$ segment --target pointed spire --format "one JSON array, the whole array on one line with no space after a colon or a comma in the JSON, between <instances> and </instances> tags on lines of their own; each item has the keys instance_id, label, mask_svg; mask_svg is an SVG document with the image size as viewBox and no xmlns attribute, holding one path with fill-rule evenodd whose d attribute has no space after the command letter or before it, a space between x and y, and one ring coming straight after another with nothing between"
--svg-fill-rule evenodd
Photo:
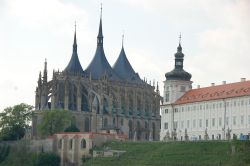
<instances>
[{"instance_id":1,"label":"pointed spire","mask_svg":"<svg viewBox=\"0 0 250 166\"><path fill-rule=\"evenodd\" d=\"M47 83L47 59L45 59L44 66L43 79L43 83Z\"/></svg>"},{"instance_id":2,"label":"pointed spire","mask_svg":"<svg viewBox=\"0 0 250 166\"><path fill-rule=\"evenodd\" d=\"M103 39L102 24L102 2L101 5L101 10L100 17L99 30L97 38L97 45L99 46L103 46Z\"/></svg>"},{"instance_id":3,"label":"pointed spire","mask_svg":"<svg viewBox=\"0 0 250 166\"><path fill-rule=\"evenodd\" d=\"M73 48L73 52L77 52L77 47L76 34L76 20L75 23L75 28L74 39Z\"/></svg>"},{"instance_id":4,"label":"pointed spire","mask_svg":"<svg viewBox=\"0 0 250 166\"><path fill-rule=\"evenodd\" d=\"M38 83L38 87L41 87L42 83L42 75L40 70L39 74Z\"/></svg>"},{"instance_id":5,"label":"pointed spire","mask_svg":"<svg viewBox=\"0 0 250 166\"><path fill-rule=\"evenodd\" d=\"M157 80L157 86L156 91L159 95L159 87L158 82Z\"/></svg>"},{"instance_id":6,"label":"pointed spire","mask_svg":"<svg viewBox=\"0 0 250 166\"><path fill-rule=\"evenodd\" d=\"M78 57L77 48L76 30L76 21L74 26L75 26L74 38L73 45L73 52L70 60L68 65L67 66L64 71L70 73L72 73L76 75L78 74L82 75L84 72L81 65Z\"/></svg>"}]
</instances>

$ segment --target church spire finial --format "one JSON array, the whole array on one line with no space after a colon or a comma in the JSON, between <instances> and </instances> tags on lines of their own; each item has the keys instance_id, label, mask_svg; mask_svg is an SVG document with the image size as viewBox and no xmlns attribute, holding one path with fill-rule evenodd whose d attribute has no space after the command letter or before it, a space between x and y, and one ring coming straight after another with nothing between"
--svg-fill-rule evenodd
<instances>
[{"instance_id":1,"label":"church spire finial","mask_svg":"<svg viewBox=\"0 0 250 166\"><path fill-rule=\"evenodd\" d=\"M100 17L99 30L97 38L97 45L99 46L103 46L103 40L102 25L102 8L103 10L102 6L102 2L101 4L101 8Z\"/></svg>"},{"instance_id":2,"label":"church spire finial","mask_svg":"<svg viewBox=\"0 0 250 166\"><path fill-rule=\"evenodd\" d=\"M101 5L100 10L100 17L102 20L102 3L99 5Z\"/></svg>"},{"instance_id":3,"label":"church spire finial","mask_svg":"<svg viewBox=\"0 0 250 166\"><path fill-rule=\"evenodd\" d=\"M180 31L179 40L179 45L181 45L181 33Z\"/></svg>"},{"instance_id":4,"label":"church spire finial","mask_svg":"<svg viewBox=\"0 0 250 166\"><path fill-rule=\"evenodd\" d=\"M123 29L122 40L122 49L124 45L124 31Z\"/></svg>"},{"instance_id":5,"label":"church spire finial","mask_svg":"<svg viewBox=\"0 0 250 166\"><path fill-rule=\"evenodd\" d=\"M77 47L76 34L76 22L75 20L75 25L73 26L75 26L74 39L73 48L73 52L77 52Z\"/></svg>"},{"instance_id":6,"label":"church spire finial","mask_svg":"<svg viewBox=\"0 0 250 166\"><path fill-rule=\"evenodd\" d=\"M181 41L182 35L181 37L181 33L180 31L179 40L179 44L177 48L178 53L179 52L182 52Z\"/></svg>"}]
</instances>

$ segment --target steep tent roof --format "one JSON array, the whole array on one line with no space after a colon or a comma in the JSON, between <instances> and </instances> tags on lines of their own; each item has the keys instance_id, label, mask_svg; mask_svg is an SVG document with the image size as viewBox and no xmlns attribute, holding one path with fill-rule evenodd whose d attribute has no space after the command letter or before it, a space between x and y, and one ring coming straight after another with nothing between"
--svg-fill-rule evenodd
<instances>
[{"instance_id":1,"label":"steep tent roof","mask_svg":"<svg viewBox=\"0 0 250 166\"><path fill-rule=\"evenodd\" d=\"M113 80L120 80L120 79L115 72L111 67L106 58L103 47L103 42L102 25L102 17L100 20L98 36L97 37L97 46L95 54L93 59L90 64L85 71L86 72L91 75L91 78L94 79L98 79L105 74L108 76L108 79Z\"/></svg>"},{"instance_id":2,"label":"steep tent roof","mask_svg":"<svg viewBox=\"0 0 250 166\"><path fill-rule=\"evenodd\" d=\"M71 58L67 66L64 70L66 72L74 74L84 74L84 72L80 63L77 52L77 48L76 35L76 29L75 32L74 37L73 52Z\"/></svg>"},{"instance_id":3,"label":"steep tent roof","mask_svg":"<svg viewBox=\"0 0 250 166\"><path fill-rule=\"evenodd\" d=\"M129 81L127 82L139 83L143 83L143 82L140 78L137 72L136 74L135 72L127 58L126 54L125 53L123 45L122 48L118 58L115 63L113 67L114 71L124 80Z\"/></svg>"},{"instance_id":4,"label":"steep tent roof","mask_svg":"<svg viewBox=\"0 0 250 166\"><path fill-rule=\"evenodd\" d=\"M196 89L193 89L184 94L184 95L175 102L175 104L183 104L197 102L212 100L224 99L227 98L245 96L249 96L250 94L250 81L242 81L244 82L239 82L228 84L214 86Z\"/></svg>"}]
</instances>

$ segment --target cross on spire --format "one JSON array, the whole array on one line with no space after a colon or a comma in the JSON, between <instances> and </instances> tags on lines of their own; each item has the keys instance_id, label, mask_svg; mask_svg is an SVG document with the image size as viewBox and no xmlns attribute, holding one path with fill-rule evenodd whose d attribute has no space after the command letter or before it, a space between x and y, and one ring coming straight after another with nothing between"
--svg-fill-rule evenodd
<instances>
[{"instance_id":1,"label":"cross on spire","mask_svg":"<svg viewBox=\"0 0 250 166\"><path fill-rule=\"evenodd\" d=\"M102 3L99 5L101 5L100 9L101 9L100 15L102 19L102 11L103 7L102 9Z\"/></svg>"},{"instance_id":2,"label":"cross on spire","mask_svg":"<svg viewBox=\"0 0 250 166\"><path fill-rule=\"evenodd\" d=\"M179 44L181 44L181 33L180 31L179 40Z\"/></svg>"},{"instance_id":3,"label":"cross on spire","mask_svg":"<svg viewBox=\"0 0 250 166\"><path fill-rule=\"evenodd\" d=\"M124 31L123 29L122 40L122 48L124 44Z\"/></svg>"}]
</instances>

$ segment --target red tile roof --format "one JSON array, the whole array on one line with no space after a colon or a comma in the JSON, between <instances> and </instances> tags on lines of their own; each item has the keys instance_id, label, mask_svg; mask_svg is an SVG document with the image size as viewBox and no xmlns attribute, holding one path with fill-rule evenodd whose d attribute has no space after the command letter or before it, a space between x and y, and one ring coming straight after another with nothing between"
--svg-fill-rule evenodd
<instances>
[{"instance_id":1,"label":"red tile roof","mask_svg":"<svg viewBox=\"0 0 250 166\"><path fill-rule=\"evenodd\" d=\"M244 82L239 82L221 85L214 86L196 89L193 89L187 92L180 98L174 103L176 104L181 104L197 102L212 100L222 99L235 97L246 96L250 95L250 81L242 81Z\"/></svg>"}]
</instances>

